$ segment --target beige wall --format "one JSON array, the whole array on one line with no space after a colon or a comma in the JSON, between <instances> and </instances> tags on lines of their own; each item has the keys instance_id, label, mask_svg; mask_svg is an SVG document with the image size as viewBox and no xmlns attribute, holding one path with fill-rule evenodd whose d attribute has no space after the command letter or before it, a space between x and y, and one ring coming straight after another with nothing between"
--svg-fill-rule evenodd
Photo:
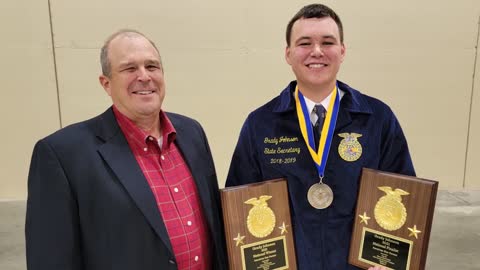
<instances>
[{"instance_id":1,"label":"beige wall","mask_svg":"<svg viewBox=\"0 0 480 270\"><path fill-rule=\"evenodd\" d=\"M1 5L0 14L0 28L5 35L0 45L3 90L0 115L4 128L1 134L0 175L0 199L21 199L26 197L26 181L30 156L34 142L61 127L104 112L110 102L97 80L100 69L98 62L99 49L107 36L120 28L135 28L150 36L158 45L166 68L167 94L165 109L189 115L199 120L207 131L222 187L239 130L248 112L274 97L294 77L284 59L284 30L289 18L308 1L277 1L187 0L179 2L169 1L92 1L53 0L47 1L21 0ZM339 78L366 93L382 99L394 109L408 138L418 176L439 180L441 189L480 188L479 167L480 137L480 58L477 51L480 5L479 0L441 1L324 1L340 14L344 23L347 55Z\"/></svg>"},{"instance_id":2,"label":"beige wall","mask_svg":"<svg viewBox=\"0 0 480 270\"><path fill-rule=\"evenodd\" d=\"M466 169L465 186L472 187L480 188L480 141L480 71L480 37L477 37L477 48L478 48L476 56L475 71L473 90L471 101L471 110L469 130L468 139L468 147ZM480 24L480 17L479 19L479 26ZM480 36L480 29L479 34Z\"/></svg>"},{"instance_id":3,"label":"beige wall","mask_svg":"<svg viewBox=\"0 0 480 270\"><path fill-rule=\"evenodd\" d=\"M0 11L0 33L2 33L2 42L0 43L1 77L0 121L2 126L2 131L0 135L0 199L13 199L24 198L26 193L26 180L32 148L36 140L45 135L54 131L60 127L54 65L47 3L45 1L20 0L3 2Z\"/></svg>"}]
</instances>

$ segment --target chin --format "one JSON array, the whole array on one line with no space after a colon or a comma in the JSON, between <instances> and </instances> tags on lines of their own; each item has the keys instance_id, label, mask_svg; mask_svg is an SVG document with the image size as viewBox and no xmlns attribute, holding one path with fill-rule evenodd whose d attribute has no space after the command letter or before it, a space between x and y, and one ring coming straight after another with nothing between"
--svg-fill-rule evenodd
<instances>
[{"instance_id":1,"label":"chin","mask_svg":"<svg viewBox=\"0 0 480 270\"><path fill-rule=\"evenodd\" d=\"M316 86L326 86L335 82L335 80L333 79L318 79L318 78L315 80L311 80L310 79L309 84Z\"/></svg>"},{"instance_id":2,"label":"chin","mask_svg":"<svg viewBox=\"0 0 480 270\"><path fill-rule=\"evenodd\" d=\"M137 111L141 114L146 116L154 114L159 113L161 109L161 107L157 105L153 106L142 106L137 109Z\"/></svg>"}]
</instances>

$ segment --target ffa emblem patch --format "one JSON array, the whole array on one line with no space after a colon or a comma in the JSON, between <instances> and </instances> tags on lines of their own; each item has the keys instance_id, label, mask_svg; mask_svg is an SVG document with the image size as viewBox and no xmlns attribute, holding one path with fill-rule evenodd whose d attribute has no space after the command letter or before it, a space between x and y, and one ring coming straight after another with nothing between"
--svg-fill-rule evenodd
<instances>
[{"instance_id":1,"label":"ffa emblem patch","mask_svg":"<svg viewBox=\"0 0 480 270\"><path fill-rule=\"evenodd\" d=\"M362 153L362 147L360 143L358 142L357 138L361 137L363 135L356 133L342 133L337 135L343 138L344 138L340 143L338 148L339 156L346 161L351 162L355 161L359 159Z\"/></svg>"},{"instance_id":2,"label":"ffa emblem patch","mask_svg":"<svg viewBox=\"0 0 480 270\"><path fill-rule=\"evenodd\" d=\"M249 212L247 219L247 227L250 233L254 236L258 238L262 238L267 236L271 234L275 226L276 219L274 213L270 207L269 209L267 202L272 196L262 195L258 199L255 197L248 200L243 203L253 205Z\"/></svg>"},{"instance_id":3,"label":"ffa emblem patch","mask_svg":"<svg viewBox=\"0 0 480 270\"><path fill-rule=\"evenodd\" d=\"M386 195L380 198L376 205L374 209L374 213L375 219L380 226L386 230L393 231L398 229L404 225L407 216L407 212L405 207L402 202L401 196L407 195L410 193L398 188L394 190L388 186L377 187L386 193Z\"/></svg>"}]
</instances>

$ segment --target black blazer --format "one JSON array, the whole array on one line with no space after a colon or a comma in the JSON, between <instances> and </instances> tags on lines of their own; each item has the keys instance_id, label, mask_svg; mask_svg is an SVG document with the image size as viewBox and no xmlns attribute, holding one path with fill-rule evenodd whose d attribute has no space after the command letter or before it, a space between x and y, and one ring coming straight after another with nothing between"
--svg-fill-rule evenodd
<instances>
[{"instance_id":1,"label":"black blazer","mask_svg":"<svg viewBox=\"0 0 480 270\"><path fill-rule=\"evenodd\" d=\"M25 227L27 264L28 270L68 270L73 269L104 270L110 269L121 270L177 269L175 259L166 229L151 190L114 116L112 107L105 112L92 119L66 127L39 141L34 147L28 180L28 193L26 223ZM177 132L176 143L183 155L195 181L211 237L212 262L215 269L227 269L223 229L217 179L211 154L205 134L199 123L189 118L177 114L167 113Z\"/></svg>"}]
</instances>

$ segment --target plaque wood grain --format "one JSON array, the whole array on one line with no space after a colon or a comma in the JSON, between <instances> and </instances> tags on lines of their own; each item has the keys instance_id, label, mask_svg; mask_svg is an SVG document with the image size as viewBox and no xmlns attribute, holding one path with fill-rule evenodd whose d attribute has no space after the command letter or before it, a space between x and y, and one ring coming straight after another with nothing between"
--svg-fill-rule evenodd
<instances>
[{"instance_id":1,"label":"plaque wood grain","mask_svg":"<svg viewBox=\"0 0 480 270\"><path fill-rule=\"evenodd\" d=\"M286 252L285 256L288 262L288 268L283 267L279 268L274 267L266 268L270 270L279 269L296 269L296 261L293 236L293 231L291 223L287 184L285 179L275 179L257 183L239 186L231 187L220 190L222 205L228 257L230 270L243 269L241 252L242 246L246 247L254 243L261 243L276 238L284 236L286 245ZM272 209L275 215L275 226L272 233L265 237L259 238L252 235L247 228L247 219L249 212L252 208L252 204L245 204L246 201L252 198L258 198L263 195L273 196L267 202L269 208ZM242 243L237 246L235 239L238 235L245 236ZM285 223L287 231L282 234L281 225Z\"/></svg>"},{"instance_id":2,"label":"plaque wood grain","mask_svg":"<svg viewBox=\"0 0 480 270\"><path fill-rule=\"evenodd\" d=\"M366 269L374 264L364 262L359 259L364 228L379 232L379 234L385 234L393 238L397 237L412 242L409 263L406 268L410 270L424 269L427 255L430 234L434 210L438 186L438 182L404 175L383 172L364 168L361 177L356 211L350 248L349 261L351 264ZM398 229L392 231L381 227L376 221L374 213L374 209L380 198L387 194L377 187L388 186L394 190L398 188L408 192L408 195L401 196L401 202L405 206L407 214L405 223ZM409 229L415 226L420 232L416 239ZM370 217L366 225L359 216L365 214Z\"/></svg>"}]
</instances>

